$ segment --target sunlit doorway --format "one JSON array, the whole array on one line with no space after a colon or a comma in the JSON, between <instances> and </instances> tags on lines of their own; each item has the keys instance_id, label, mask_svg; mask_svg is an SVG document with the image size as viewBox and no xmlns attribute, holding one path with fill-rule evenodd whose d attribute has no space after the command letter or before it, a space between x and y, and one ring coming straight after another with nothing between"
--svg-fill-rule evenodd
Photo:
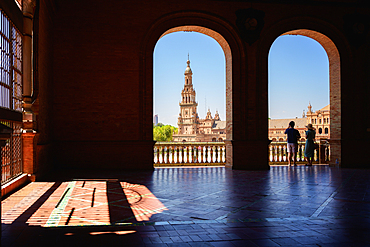
<instances>
[{"instance_id":1,"label":"sunlit doorway","mask_svg":"<svg viewBox=\"0 0 370 247\"><path fill-rule=\"evenodd\" d=\"M231 75L226 72L227 65L231 66L231 56L230 49L220 34L209 29L195 26L184 26L171 29L162 35L155 47L153 59L153 138L157 142L154 149L154 164L165 166L205 166L224 165L226 161L226 150L224 140L233 133L227 130L226 122L231 120L231 106L226 105L227 98L231 96L231 92L226 92L226 84L231 82ZM188 97L186 93L187 89L194 90L193 94ZM194 104L192 108L187 108L190 103ZM202 138L197 134L203 134ZM202 121L208 119L213 121ZM189 76L191 81L189 86ZM190 69L191 74L187 73ZM190 134L191 138L186 134Z\"/></svg>"},{"instance_id":2,"label":"sunlit doorway","mask_svg":"<svg viewBox=\"0 0 370 247\"><path fill-rule=\"evenodd\" d=\"M331 83L335 83L329 60L335 60L335 55L327 53L328 43L326 42L326 50L323 44L322 39L328 39L326 36L310 30L296 30L285 34L277 38L272 45L269 52L268 77L269 85L268 89L269 99L269 125L268 134L269 138L272 142L269 148L269 157L270 165L284 165L288 164L288 159L285 130L288 126L289 122L294 121L295 127L299 132L301 136L298 141L297 158L296 158L298 165L306 163L304 156L306 125L312 124L316 132L316 141L321 147L314 152L314 163L319 164L328 164L330 161L330 127L333 119L331 119L331 95L330 91Z\"/></svg>"}]
</instances>

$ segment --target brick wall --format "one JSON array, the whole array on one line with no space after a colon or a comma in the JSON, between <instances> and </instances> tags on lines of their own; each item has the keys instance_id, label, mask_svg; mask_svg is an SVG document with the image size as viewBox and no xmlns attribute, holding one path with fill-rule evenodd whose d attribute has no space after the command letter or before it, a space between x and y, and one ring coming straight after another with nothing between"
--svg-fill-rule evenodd
<instances>
[{"instance_id":1,"label":"brick wall","mask_svg":"<svg viewBox=\"0 0 370 247\"><path fill-rule=\"evenodd\" d=\"M162 34L174 27L185 26L207 27L221 35L231 49L226 53L227 89L227 125L228 139L233 141L228 148L228 164L239 169L267 169L268 105L267 61L269 49L276 37L291 30L302 29L314 30L327 36L334 43L340 54L340 67L332 67L334 72L340 69L340 89L331 86L332 95L341 105L331 103L331 112L337 112L337 126L332 126L340 135L337 152L343 165L355 167L359 164L370 164L365 154L356 154L353 160L353 150L369 145L369 113L368 92L368 46L357 48L351 46L343 33L343 15L357 11L368 12L367 8L358 10L351 6L326 4L318 7L310 5L254 3L253 8L265 11L265 24L258 41L250 45L241 39L236 24L235 10L250 8L252 4L244 2L215 1L211 3L204 1L108 1L103 2L82 0L78 1L59 1L55 6L42 9L44 24L40 33L51 34L52 42L44 36L48 53L40 64L40 100L39 123L40 143L50 143L53 151L45 151L44 156L54 152L52 162L61 167L77 167L132 168L132 163L137 162L142 169L152 169L152 136L153 50L156 42ZM46 22L49 8L55 8L51 22ZM352 119L360 119L359 128L353 131Z\"/></svg>"}]
</instances>

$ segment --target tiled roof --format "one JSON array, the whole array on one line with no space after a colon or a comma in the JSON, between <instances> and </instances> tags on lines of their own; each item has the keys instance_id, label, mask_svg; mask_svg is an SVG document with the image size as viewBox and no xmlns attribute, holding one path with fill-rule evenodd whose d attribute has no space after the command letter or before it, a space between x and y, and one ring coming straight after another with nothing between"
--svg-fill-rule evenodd
<instances>
[{"instance_id":1,"label":"tiled roof","mask_svg":"<svg viewBox=\"0 0 370 247\"><path fill-rule=\"evenodd\" d=\"M321 109L319 110L323 112L324 111L330 111L330 104Z\"/></svg>"},{"instance_id":2,"label":"tiled roof","mask_svg":"<svg viewBox=\"0 0 370 247\"><path fill-rule=\"evenodd\" d=\"M294 121L295 123L295 128L304 128L307 124L307 119L305 118L294 118L290 119L269 119L269 129L278 128L288 128L289 123L290 121Z\"/></svg>"},{"instance_id":3,"label":"tiled roof","mask_svg":"<svg viewBox=\"0 0 370 247\"><path fill-rule=\"evenodd\" d=\"M212 127L212 129L226 129L226 121L215 121Z\"/></svg>"}]
</instances>

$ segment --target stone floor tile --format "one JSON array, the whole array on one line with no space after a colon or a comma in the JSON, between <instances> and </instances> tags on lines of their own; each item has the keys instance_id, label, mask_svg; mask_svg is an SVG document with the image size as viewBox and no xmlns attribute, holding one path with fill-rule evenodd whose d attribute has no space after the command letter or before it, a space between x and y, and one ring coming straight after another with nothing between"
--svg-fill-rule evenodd
<instances>
[{"instance_id":1,"label":"stone floor tile","mask_svg":"<svg viewBox=\"0 0 370 247\"><path fill-rule=\"evenodd\" d=\"M182 240L184 242L193 242L193 240L188 236L179 236Z\"/></svg>"},{"instance_id":2,"label":"stone floor tile","mask_svg":"<svg viewBox=\"0 0 370 247\"><path fill-rule=\"evenodd\" d=\"M160 237L160 240L164 243L173 243L173 240L169 237Z\"/></svg>"},{"instance_id":3,"label":"stone floor tile","mask_svg":"<svg viewBox=\"0 0 370 247\"><path fill-rule=\"evenodd\" d=\"M212 238L208 235L197 235L204 241L212 241Z\"/></svg>"},{"instance_id":4,"label":"stone floor tile","mask_svg":"<svg viewBox=\"0 0 370 247\"><path fill-rule=\"evenodd\" d=\"M153 243L163 243L160 237L149 237L150 241Z\"/></svg>"},{"instance_id":5,"label":"stone floor tile","mask_svg":"<svg viewBox=\"0 0 370 247\"><path fill-rule=\"evenodd\" d=\"M212 240L217 241L223 240L222 239L219 235L215 234L210 234L208 235Z\"/></svg>"},{"instance_id":6,"label":"stone floor tile","mask_svg":"<svg viewBox=\"0 0 370 247\"><path fill-rule=\"evenodd\" d=\"M58 183L40 182L31 183L2 201L2 238L10 243L23 243L24 239L38 240L43 238L64 244L84 236L85 243L91 243L119 239L123 242L136 242L138 247L146 244L162 246L172 246L176 243L185 246L218 243L232 244L236 246L254 246L253 242L263 244L288 244L297 242L297 246L321 245L325 246L367 246L370 242L370 207L370 171L331 168L327 166L315 166L309 170L304 167L289 169L285 167L273 167L268 171L240 171L221 168L180 168L156 169L152 172L129 172L109 174L84 173L77 176L95 178L100 176L101 180L73 181L74 172L62 174L63 179L53 179ZM61 205L61 216L52 212L68 186L73 189ZM146 206L135 201L140 195L144 195ZM116 182L108 182L103 180L110 177L119 178ZM68 227L75 224L83 227L76 231ZM90 199L95 187L95 200ZM52 228L53 224L64 228ZM195 241L197 235L202 242ZM102 235L88 235L95 232ZM102 222L106 227L98 227ZM136 204L131 209L130 203ZM114 222L122 225L113 225Z\"/></svg>"},{"instance_id":7,"label":"stone floor tile","mask_svg":"<svg viewBox=\"0 0 370 247\"><path fill-rule=\"evenodd\" d=\"M175 231L179 234L178 235L182 236L186 236L190 234L185 230L177 230Z\"/></svg>"},{"instance_id":8,"label":"stone floor tile","mask_svg":"<svg viewBox=\"0 0 370 247\"><path fill-rule=\"evenodd\" d=\"M306 236L308 237L292 237L293 240L296 241L301 244L314 244L312 245L316 244L316 245L321 243L316 239L314 237L310 237Z\"/></svg>"},{"instance_id":9,"label":"stone floor tile","mask_svg":"<svg viewBox=\"0 0 370 247\"><path fill-rule=\"evenodd\" d=\"M283 238L272 238L271 240L276 243L280 245L281 246L295 246L300 245L300 243L291 238L287 237Z\"/></svg>"},{"instance_id":10,"label":"stone floor tile","mask_svg":"<svg viewBox=\"0 0 370 247\"><path fill-rule=\"evenodd\" d=\"M193 241L198 242L199 242L204 240L197 235L189 235L189 236Z\"/></svg>"},{"instance_id":11,"label":"stone floor tile","mask_svg":"<svg viewBox=\"0 0 370 247\"><path fill-rule=\"evenodd\" d=\"M179 237L181 236L171 236L170 238L174 243L181 242L179 243L185 242Z\"/></svg>"},{"instance_id":12,"label":"stone floor tile","mask_svg":"<svg viewBox=\"0 0 370 247\"><path fill-rule=\"evenodd\" d=\"M232 242L220 241L213 241L215 242L211 242L210 244L215 247L235 247L235 246Z\"/></svg>"},{"instance_id":13,"label":"stone floor tile","mask_svg":"<svg viewBox=\"0 0 370 247\"><path fill-rule=\"evenodd\" d=\"M188 247L192 246L188 243L181 243L178 242L174 243L168 243L167 246L172 247Z\"/></svg>"},{"instance_id":14,"label":"stone floor tile","mask_svg":"<svg viewBox=\"0 0 370 247\"><path fill-rule=\"evenodd\" d=\"M254 240L250 240L258 246L263 247L276 247L280 246L280 245L270 239L258 239Z\"/></svg>"}]
</instances>

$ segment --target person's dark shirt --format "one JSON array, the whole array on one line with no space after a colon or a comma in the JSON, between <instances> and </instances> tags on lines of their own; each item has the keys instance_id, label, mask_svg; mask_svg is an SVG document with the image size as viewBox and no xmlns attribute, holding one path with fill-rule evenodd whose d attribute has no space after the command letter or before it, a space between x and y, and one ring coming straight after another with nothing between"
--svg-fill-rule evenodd
<instances>
[{"instance_id":1,"label":"person's dark shirt","mask_svg":"<svg viewBox=\"0 0 370 247\"><path fill-rule=\"evenodd\" d=\"M298 139L301 137L299 131L293 128L289 128L287 129L286 129L284 134L287 134L287 142L290 143L297 143Z\"/></svg>"}]
</instances>

